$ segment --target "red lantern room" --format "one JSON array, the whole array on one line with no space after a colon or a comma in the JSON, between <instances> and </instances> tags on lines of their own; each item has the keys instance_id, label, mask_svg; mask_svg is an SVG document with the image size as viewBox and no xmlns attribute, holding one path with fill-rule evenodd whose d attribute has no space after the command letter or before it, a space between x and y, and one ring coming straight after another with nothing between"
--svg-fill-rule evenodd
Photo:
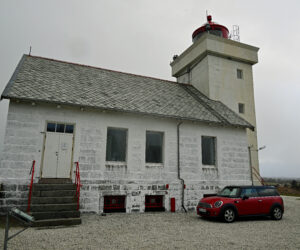
<instances>
[{"instance_id":1,"label":"red lantern room","mask_svg":"<svg viewBox=\"0 0 300 250\"><path fill-rule=\"evenodd\" d=\"M228 38L229 34L229 31L225 26L212 22L212 17L213 16L209 15L207 17L207 23L204 24L193 32L192 37L194 42L199 39L202 35L203 34L207 32L211 34L225 38L229 39Z\"/></svg>"}]
</instances>

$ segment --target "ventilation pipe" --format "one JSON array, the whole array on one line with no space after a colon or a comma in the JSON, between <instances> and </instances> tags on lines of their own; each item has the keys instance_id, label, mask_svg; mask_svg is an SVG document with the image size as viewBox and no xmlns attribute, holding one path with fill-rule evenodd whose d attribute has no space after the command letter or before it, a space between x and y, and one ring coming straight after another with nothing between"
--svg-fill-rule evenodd
<instances>
[{"instance_id":1,"label":"ventilation pipe","mask_svg":"<svg viewBox=\"0 0 300 250\"><path fill-rule=\"evenodd\" d=\"M184 205L184 195L185 183L184 179L181 178L180 173L180 126L182 123L183 122L179 122L177 125L177 161L178 179L181 181L182 185L182 198L181 196L182 208L183 208L186 213L187 211Z\"/></svg>"}]
</instances>

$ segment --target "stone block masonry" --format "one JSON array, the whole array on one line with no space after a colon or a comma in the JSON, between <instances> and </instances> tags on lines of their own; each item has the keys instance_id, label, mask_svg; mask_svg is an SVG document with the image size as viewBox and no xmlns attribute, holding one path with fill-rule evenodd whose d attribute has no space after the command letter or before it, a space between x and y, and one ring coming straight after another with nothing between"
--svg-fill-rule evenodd
<instances>
[{"instance_id":1,"label":"stone block masonry","mask_svg":"<svg viewBox=\"0 0 300 250\"><path fill-rule=\"evenodd\" d=\"M0 214L4 214L6 210L11 208L14 207L18 207L25 211L27 207L28 201L28 185L24 185L19 183L17 184L1 184L0 187Z\"/></svg>"},{"instance_id":2,"label":"stone block masonry","mask_svg":"<svg viewBox=\"0 0 300 250\"><path fill-rule=\"evenodd\" d=\"M0 165L0 182L2 186L0 193L0 203L2 211L11 206L24 206L27 201L30 168L33 160L36 160L36 166L34 182L38 182L41 177L44 141L44 135L47 121L75 124L74 135L73 161L79 161L81 180L83 185L81 191L80 208L81 212L91 212L102 213L104 206L104 197L124 195L126 212L145 212L145 195L162 195L165 209L170 211L170 198L176 198L176 210L181 211L181 192L182 186L177 177L177 127L178 121L170 119L161 119L148 116L142 116L113 112L104 112L92 110L81 111L77 108L42 104L38 103L34 106L26 103L18 103L10 102L5 139ZM247 137L245 129L218 127L202 123L184 122L180 127L180 165L181 177L185 180L186 188L184 205L189 210L193 210L204 193L214 193L226 185L239 184L250 184L250 175L247 148ZM109 127L127 129L126 162L106 162L106 149L107 131ZM163 132L163 164L149 164L145 162L146 140L146 131L152 131ZM202 165L201 136L212 136L216 138L216 166L211 166ZM71 173L74 181L74 166Z\"/></svg>"}]
</instances>

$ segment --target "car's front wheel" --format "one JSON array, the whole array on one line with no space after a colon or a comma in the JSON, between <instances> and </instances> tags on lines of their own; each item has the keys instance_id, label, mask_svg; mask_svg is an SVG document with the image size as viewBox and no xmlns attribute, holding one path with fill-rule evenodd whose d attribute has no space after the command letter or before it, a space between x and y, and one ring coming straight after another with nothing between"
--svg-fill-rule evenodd
<instances>
[{"instance_id":1,"label":"car's front wheel","mask_svg":"<svg viewBox=\"0 0 300 250\"><path fill-rule=\"evenodd\" d=\"M223 213L223 220L228 223L234 222L234 221L236 218L236 214L233 208L226 208Z\"/></svg>"},{"instance_id":2,"label":"car's front wheel","mask_svg":"<svg viewBox=\"0 0 300 250\"><path fill-rule=\"evenodd\" d=\"M273 208L271 212L271 217L275 220L281 220L282 218L283 212L281 208L282 207L277 206Z\"/></svg>"}]
</instances>

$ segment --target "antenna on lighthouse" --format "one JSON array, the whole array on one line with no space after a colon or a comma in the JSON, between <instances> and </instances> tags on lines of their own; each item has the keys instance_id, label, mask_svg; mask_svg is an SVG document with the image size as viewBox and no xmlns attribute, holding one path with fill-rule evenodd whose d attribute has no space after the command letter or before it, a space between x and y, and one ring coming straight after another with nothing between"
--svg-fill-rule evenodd
<instances>
[{"instance_id":1,"label":"antenna on lighthouse","mask_svg":"<svg viewBox=\"0 0 300 250\"><path fill-rule=\"evenodd\" d=\"M238 41L240 41L239 26L237 25L233 25L233 30L231 31L230 38L232 40L240 42Z\"/></svg>"}]
</instances>

